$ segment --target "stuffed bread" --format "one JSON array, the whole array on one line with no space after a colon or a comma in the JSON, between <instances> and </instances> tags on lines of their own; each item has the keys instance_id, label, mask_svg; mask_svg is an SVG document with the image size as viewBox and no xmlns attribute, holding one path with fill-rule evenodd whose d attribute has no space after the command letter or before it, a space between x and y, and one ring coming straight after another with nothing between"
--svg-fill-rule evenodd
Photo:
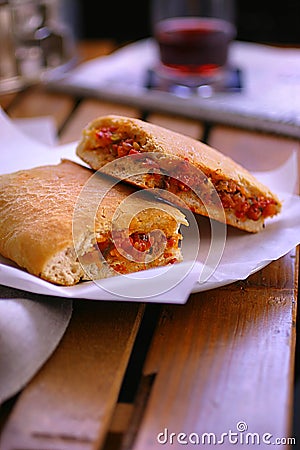
<instances>
[{"instance_id":1,"label":"stuffed bread","mask_svg":"<svg viewBox=\"0 0 300 450\"><path fill-rule=\"evenodd\" d=\"M32 274L54 283L62 285L73 285L83 279L99 279L120 273L123 274L177 262L182 260L179 242L181 237L178 227L182 224L188 225L184 215L177 209L153 199L136 197L134 189L121 183L112 187L111 178L104 175L99 176L89 169L64 159L60 164L44 166L0 176L0 255L10 259Z\"/></svg>"},{"instance_id":2,"label":"stuffed bread","mask_svg":"<svg viewBox=\"0 0 300 450\"><path fill-rule=\"evenodd\" d=\"M281 203L277 196L273 193L244 168L218 151L201 142L189 137L141 120L114 115L98 117L86 126L76 150L77 155L94 169L107 173L125 180L141 188L159 188L172 193L185 203L189 209L195 213L202 214L249 232L258 232L263 228L265 219L280 213ZM152 159L148 158L148 173L138 174L133 175L135 165L139 158L144 158L145 165L149 154ZM224 212L220 215L220 208L214 207L216 197L213 192L217 193ZM120 158L127 155L132 156L124 162L116 163ZM206 209L205 204L210 203L210 208ZM114 160L116 164L106 164ZM202 192L202 196L194 192Z\"/></svg>"}]
</instances>

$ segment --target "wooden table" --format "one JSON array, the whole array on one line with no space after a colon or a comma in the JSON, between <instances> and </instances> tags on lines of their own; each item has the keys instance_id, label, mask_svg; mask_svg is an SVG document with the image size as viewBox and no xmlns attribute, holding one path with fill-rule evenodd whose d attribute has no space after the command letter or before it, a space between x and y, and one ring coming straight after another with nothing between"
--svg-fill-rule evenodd
<instances>
[{"instance_id":1,"label":"wooden table","mask_svg":"<svg viewBox=\"0 0 300 450\"><path fill-rule=\"evenodd\" d=\"M213 433L221 440L222 433L236 432L245 422L250 433L271 433L275 439L291 437L297 288L299 261L298 250L294 250L243 281L206 292L192 295L185 305L175 305L90 301L74 300L74 310L70 324L56 351L20 394L0 407L2 450L146 450L161 448L167 438L166 448L196 448L196 434ZM68 95L51 93L39 86L33 86L22 92L1 96L1 104L11 118L50 115L55 119L61 143L78 140L82 128L88 121L101 114L115 113L139 117L201 139L239 160L246 162L249 169L256 169L256 149L265 154L266 167L274 167L284 160L296 148L299 152L299 143L289 138L199 122L181 117L179 112L172 117L154 112L150 114L125 106L88 98L73 98ZM114 48L109 41L80 46L81 56L85 58L108 53ZM261 443L250 448L261 448L265 446ZM224 448L231 448L225 438ZM189 437L191 443L183 444ZM279 444L276 448L287 447Z\"/></svg>"}]
</instances>

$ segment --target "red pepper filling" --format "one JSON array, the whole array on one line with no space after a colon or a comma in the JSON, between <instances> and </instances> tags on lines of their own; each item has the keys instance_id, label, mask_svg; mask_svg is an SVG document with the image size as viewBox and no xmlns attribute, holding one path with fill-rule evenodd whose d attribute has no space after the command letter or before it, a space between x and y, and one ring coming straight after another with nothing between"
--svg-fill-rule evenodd
<instances>
[{"instance_id":1,"label":"red pepper filling","mask_svg":"<svg viewBox=\"0 0 300 450\"><path fill-rule=\"evenodd\" d=\"M248 218L255 221L259 219L261 216L265 218L271 216L275 214L277 209L276 206L276 202L272 199L267 199L263 197L253 198L247 199L238 191L233 194L222 190L219 194L224 208L228 208L233 209L236 217L240 219Z\"/></svg>"},{"instance_id":2,"label":"red pepper filling","mask_svg":"<svg viewBox=\"0 0 300 450\"><path fill-rule=\"evenodd\" d=\"M236 183L232 181L226 182L222 181L218 181L215 186L224 208L233 210L236 217L242 220L247 218L256 221L262 216L265 218L274 215L277 209L275 200L262 197L254 198L246 198L240 191ZM156 187L165 189L176 194L183 191L186 192L194 188L198 180L193 180L190 175L189 170L189 162L186 160L180 162L178 167L178 160L173 167L175 178L163 174L153 173L149 173L148 177ZM107 148L114 157L121 157L133 154L141 153L139 144L131 138L122 138L118 131L117 127L112 126L107 128L103 128L95 133L100 145ZM145 237L137 236L133 238L132 245L141 252L149 250L149 242ZM158 168L160 167L151 160L149 160L150 165L154 165ZM176 179L176 174L180 173L180 180Z\"/></svg>"},{"instance_id":3,"label":"red pepper filling","mask_svg":"<svg viewBox=\"0 0 300 450\"><path fill-rule=\"evenodd\" d=\"M129 255L134 256L135 263L145 263L145 254L151 254L156 243L154 233L141 233L135 232L130 235L128 240L117 233L116 233L114 241L109 238L102 242L98 242L97 245L107 263L112 263L112 258L118 255L118 259L123 258L118 251L118 247ZM178 247L179 238L173 236L167 239L164 251L164 258L167 259L173 256L172 250ZM125 264L119 263L113 267L118 273L127 273L128 271ZM177 262L177 258L168 259L168 264L173 264ZM141 254L134 253L136 249Z\"/></svg>"},{"instance_id":4,"label":"red pepper filling","mask_svg":"<svg viewBox=\"0 0 300 450\"><path fill-rule=\"evenodd\" d=\"M121 157L129 155L134 154L140 153L140 145L131 138L122 138L118 132L117 127L113 127L103 128L100 130L96 131L96 136L99 143L102 147L107 147L111 154L116 157Z\"/></svg>"},{"instance_id":5,"label":"red pepper filling","mask_svg":"<svg viewBox=\"0 0 300 450\"><path fill-rule=\"evenodd\" d=\"M138 232L134 233L130 236L130 242L135 249L141 252L143 252L148 251L151 247L152 246L149 234L141 233L136 233Z\"/></svg>"}]
</instances>

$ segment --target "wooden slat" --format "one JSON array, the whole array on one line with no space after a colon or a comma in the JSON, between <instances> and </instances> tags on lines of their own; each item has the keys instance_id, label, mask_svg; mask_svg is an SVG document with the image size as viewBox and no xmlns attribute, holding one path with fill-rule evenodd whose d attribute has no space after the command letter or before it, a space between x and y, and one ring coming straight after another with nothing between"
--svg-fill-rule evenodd
<instances>
[{"instance_id":1,"label":"wooden slat","mask_svg":"<svg viewBox=\"0 0 300 450\"><path fill-rule=\"evenodd\" d=\"M1 450L95 450L104 441L111 419L135 336L142 316L143 306L136 303L121 303L86 301L77 300L71 323L60 345L54 354L21 394L5 428L0 443Z\"/></svg>"},{"instance_id":2,"label":"wooden slat","mask_svg":"<svg viewBox=\"0 0 300 450\"><path fill-rule=\"evenodd\" d=\"M200 294L195 294L185 306L171 306L165 307L145 369L145 374L156 373L156 378L142 424L136 439L134 450L145 450L160 448L156 440L157 435L166 428L171 433L215 433L219 439L222 433L237 431L236 425L240 420L247 423L249 433L271 433L275 437L290 437L292 375L295 319L294 292L289 290L261 289L224 290L220 289ZM171 448L182 448L175 445Z\"/></svg>"},{"instance_id":3,"label":"wooden slat","mask_svg":"<svg viewBox=\"0 0 300 450\"><path fill-rule=\"evenodd\" d=\"M72 119L64 128L60 141L62 143L67 143L80 139L82 130L90 121L101 115L113 114L117 114L132 117L138 117L138 112L133 108L129 107L106 102L94 99L89 99L91 100L86 100L81 103L73 114Z\"/></svg>"},{"instance_id":4,"label":"wooden slat","mask_svg":"<svg viewBox=\"0 0 300 450\"><path fill-rule=\"evenodd\" d=\"M186 119L178 116L171 117L167 115L155 113L150 113L147 118L147 121L156 124L174 131L188 135L196 139L201 139L203 132L203 128L202 124L195 120Z\"/></svg>"},{"instance_id":5,"label":"wooden slat","mask_svg":"<svg viewBox=\"0 0 300 450\"><path fill-rule=\"evenodd\" d=\"M109 431L112 433L116 433L123 434L128 429L132 414L133 410L133 405L129 403L118 403L114 412L110 426Z\"/></svg>"},{"instance_id":6,"label":"wooden slat","mask_svg":"<svg viewBox=\"0 0 300 450\"><path fill-rule=\"evenodd\" d=\"M7 93L9 94L4 94L0 95L0 104L3 109L6 110L12 102L16 97L19 94L17 93Z\"/></svg>"},{"instance_id":7,"label":"wooden slat","mask_svg":"<svg viewBox=\"0 0 300 450\"><path fill-rule=\"evenodd\" d=\"M55 120L58 129L62 126L66 119L72 111L76 101L69 96L62 94L51 94L44 91L42 87L38 86L30 88L21 95L19 95L17 101L13 103L12 107L8 109L9 116L13 118L48 116L52 116Z\"/></svg>"},{"instance_id":8,"label":"wooden slat","mask_svg":"<svg viewBox=\"0 0 300 450\"><path fill-rule=\"evenodd\" d=\"M293 139L259 133L256 133L244 130L240 130L228 127L218 126L213 128L209 138L209 144L228 155L236 161L244 165L247 169L252 171L263 170L271 170L284 163L289 156L295 151L300 154L300 147L299 142Z\"/></svg>"},{"instance_id":9,"label":"wooden slat","mask_svg":"<svg viewBox=\"0 0 300 450\"><path fill-rule=\"evenodd\" d=\"M267 289L271 288L286 289L295 289L295 279L292 275L296 269L298 249L296 247L286 255L271 263L261 270L252 275L245 280L240 281L234 284L239 288L244 289L254 289L258 286ZM226 288L233 289L232 284Z\"/></svg>"},{"instance_id":10,"label":"wooden slat","mask_svg":"<svg viewBox=\"0 0 300 450\"><path fill-rule=\"evenodd\" d=\"M106 40L88 40L79 42L77 46L78 54L78 63L81 63L91 59L107 55L111 53L117 47L113 40L108 39Z\"/></svg>"}]
</instances>

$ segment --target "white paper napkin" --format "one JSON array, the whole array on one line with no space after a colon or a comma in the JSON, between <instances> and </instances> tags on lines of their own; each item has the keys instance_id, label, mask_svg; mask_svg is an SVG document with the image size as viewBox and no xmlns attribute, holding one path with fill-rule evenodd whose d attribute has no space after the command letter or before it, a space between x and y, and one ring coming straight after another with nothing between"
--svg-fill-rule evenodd
<instances>
[{"instance_id":1,"label":"white paper napkin","mask_svg":"<svg viewBox=\"0 0 300 450\"><path fill-rule=\"evenodd\" d=\"M57 132L54 118L51 116L41 116L43 117L25 118L17 118L13 120L13 124L17 126L18 130L30 137L45 145L54 147L53 146L57 145Z\"/></svg>"},{"instance_id":2,"label":"white paper napkin","mask_svg":"<svg viewBox=\"0 0 300 450\"><path fill-rule=\"evenodd\" d=\"M52 353L60 341L65 331L71 317L72 309L72 302L61 299L57 299L51 298L50 301L44 298L38 299L10 298L8 299L0 299L0 404L15 394L26 385L33 376L42 366Z\"/></svg>"}]
</instances>

